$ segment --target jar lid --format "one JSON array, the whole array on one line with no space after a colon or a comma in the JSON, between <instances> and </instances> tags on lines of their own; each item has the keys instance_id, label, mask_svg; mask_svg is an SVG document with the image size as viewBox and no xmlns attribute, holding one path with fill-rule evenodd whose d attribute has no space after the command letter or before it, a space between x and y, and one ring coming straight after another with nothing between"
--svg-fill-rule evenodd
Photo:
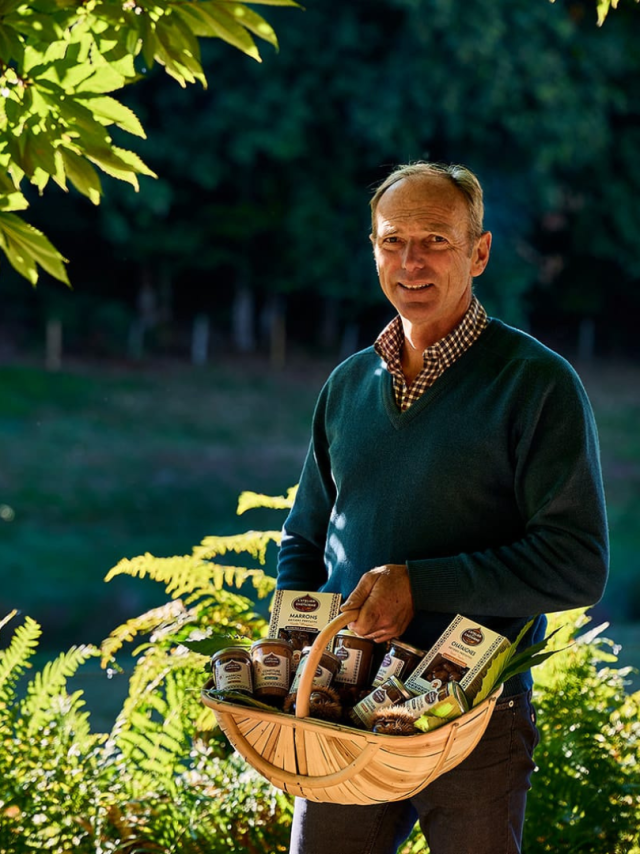
<instances>
[{"instance_id":1,"label":"jar lid","mask_svg":"<svg viewBox=\"0 0 640 854\"><path fill-rule=\"evenodd\" d=\"M248 648L239 646L229 646L215 652L211 657L211 664L223 656L234 655L242 657L248 656L249 652Z\"/></svg>"},{"instance_id":2,"label":"jar lid","mask_svg":"<svg viewBox=\"0 0 640 854\"><path fill-rule=\"evenodd\" d=\"M272 645L274 644L278 645L283 646L293 651L293 644L288 640L280 638L263 638L257 640L252 644L251 649L255 649L264 645Z\"/></svg>"},{"instance_id":3,"label":"jar lid","mask_svg":"<svg viewBox=\"0 0 640 854\"><path fill-rule=\"evenodd\" d=\"M323 650L322 659L325 656L329 656L331 660L337 662L341 666L342 663L340 658L336 655L327 649ZM308 655L312 648L311 646L305 646L302 651L302 655L304 656Z\"/></svg>"},{"instance_id":4,"label":"jar lid","mask_svg":"<svg viewBox=\"0 0 640 854\"><path fill-rule=\"evenodd\" d=\"M411 645L405 642L398 639L392 639L389 643L389 647L393 646L398 647L419 656L425 656L425 651Z\"/></svg>"}]
</instances>

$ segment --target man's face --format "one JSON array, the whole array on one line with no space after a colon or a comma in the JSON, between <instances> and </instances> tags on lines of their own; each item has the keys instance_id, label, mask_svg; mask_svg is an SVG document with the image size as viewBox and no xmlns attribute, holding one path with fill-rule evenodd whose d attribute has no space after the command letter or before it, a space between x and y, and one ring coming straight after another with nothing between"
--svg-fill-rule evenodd
<instances>
[{"instance_id":1,"label":"man's face","mask_svg":"<svg viewBox=\"0 0 640 854\"><path fill-rule=\"evenodd\" d=\"M376 236L371 237L380 282L383 292L404 320L415 330L419 329L432 344L446 335L459 323L470 304L472 278L483 272L489 257L491 234L485 233L475 241L469 239L469 221L467 203L461 192L443 176L414 176L401 180L387 189L379 201L376 213Z\"/></svg>"}]
</instances>

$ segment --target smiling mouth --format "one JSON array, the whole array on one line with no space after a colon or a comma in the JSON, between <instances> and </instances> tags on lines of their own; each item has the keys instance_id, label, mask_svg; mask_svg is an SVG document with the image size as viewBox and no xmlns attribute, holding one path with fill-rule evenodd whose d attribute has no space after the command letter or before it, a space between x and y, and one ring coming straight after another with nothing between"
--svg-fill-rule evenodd
<instances>
[{"instance_id":1,"label":"smiling mouth","mask_svg":"<svg viewBox=\"0 0 640 854\"><path fill-rule=\"evenodd\" d=\"M412 285L401 283L403 282L398 282L399 286L404 289L410 291L418 291L427 289L431 287L431 283L424 283Z\"/></svg>"}]
</instances>

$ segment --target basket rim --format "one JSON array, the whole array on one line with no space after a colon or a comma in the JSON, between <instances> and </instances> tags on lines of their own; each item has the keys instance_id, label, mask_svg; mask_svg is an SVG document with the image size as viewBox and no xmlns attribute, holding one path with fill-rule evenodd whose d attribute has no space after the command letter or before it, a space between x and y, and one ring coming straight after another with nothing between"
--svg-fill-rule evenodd
<instances>
[{"instance_id":1,"label":"basket rim","mask_svg":"<svg viewBox=\"0 0 640 854\"><path fill-rule=\"evenodd\" d=\"M441 740L451 729L455 729L479 716L484 715L489 708L496 703L503 691L502 683L484 700L476 706L445 724L429 732L403 736L375 733L371 731L310 717L298 718L291 714L279 711L269 711L213 698L208 695L206 684L201 690L201 702L213 711L228 715L265 721L269 721L294 728L298 727L327 735L344 736L351 738L360 738L367 742L382 745L398 745L400 741L405 744L418 742L420 745L436 739Z\"/></svg>"}]
</instances>

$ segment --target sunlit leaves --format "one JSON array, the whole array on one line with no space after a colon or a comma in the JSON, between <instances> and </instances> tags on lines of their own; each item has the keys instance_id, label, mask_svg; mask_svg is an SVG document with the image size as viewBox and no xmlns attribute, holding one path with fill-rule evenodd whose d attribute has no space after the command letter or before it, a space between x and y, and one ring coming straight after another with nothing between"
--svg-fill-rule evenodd
<instances>
[{"instance_id":1,"label":"sunlit leaves","mask_svg":"<svg viewBox=\"0 0 640 854\"><path fill-rule=\"evenodd\" d=\"M25 222L15 214L8 212L0 212L0 247L4 251L13 267L22 275L35 285L38 279L38 265L56 278L68 284L68 277L64 266L65 260L50 242L42 232Z\"/></svg>"},{"instance_id":2,"label":"sunlit leaves","mask_svg":"<svg viewBox=\"0 0 640 854\"><path fill-rule=\"evenodd\" d=\"M215 37L223 40L260 62L253 34L277 47L275 32L263 18L243 4L223 1L185 2L178 0L153 0L139 3L135 0L88 0L80 5L66 0L46 0L37 6L24 0L0 0L0 158L5 170L13 179L11 187L0 185L0 212L23 210L28 206L19 184L24 178L43 192L51 177L65 191L71 185L98 205L103 190L94 166L112 177L128 183L138 190L138 175L156 176L137 154L116 145L106 128L113 127L142 138L146 135L136 115L112 96L157 63L183 87L197 82L208 85L201 65L199 37ZM24 224L20 238L4 230L0 244L15 269L35 285L40 268L68 283L61 254L48 244L44 257L42 240L34 241L32 228ZM278 0L270 5L297 6L293 0ZM40 258L31 254L34 247L40 251ZM145 64L143 69L136 67L136 60ZM15 219L9 224L16 229Z\"/></svg>"}]
</instances>

